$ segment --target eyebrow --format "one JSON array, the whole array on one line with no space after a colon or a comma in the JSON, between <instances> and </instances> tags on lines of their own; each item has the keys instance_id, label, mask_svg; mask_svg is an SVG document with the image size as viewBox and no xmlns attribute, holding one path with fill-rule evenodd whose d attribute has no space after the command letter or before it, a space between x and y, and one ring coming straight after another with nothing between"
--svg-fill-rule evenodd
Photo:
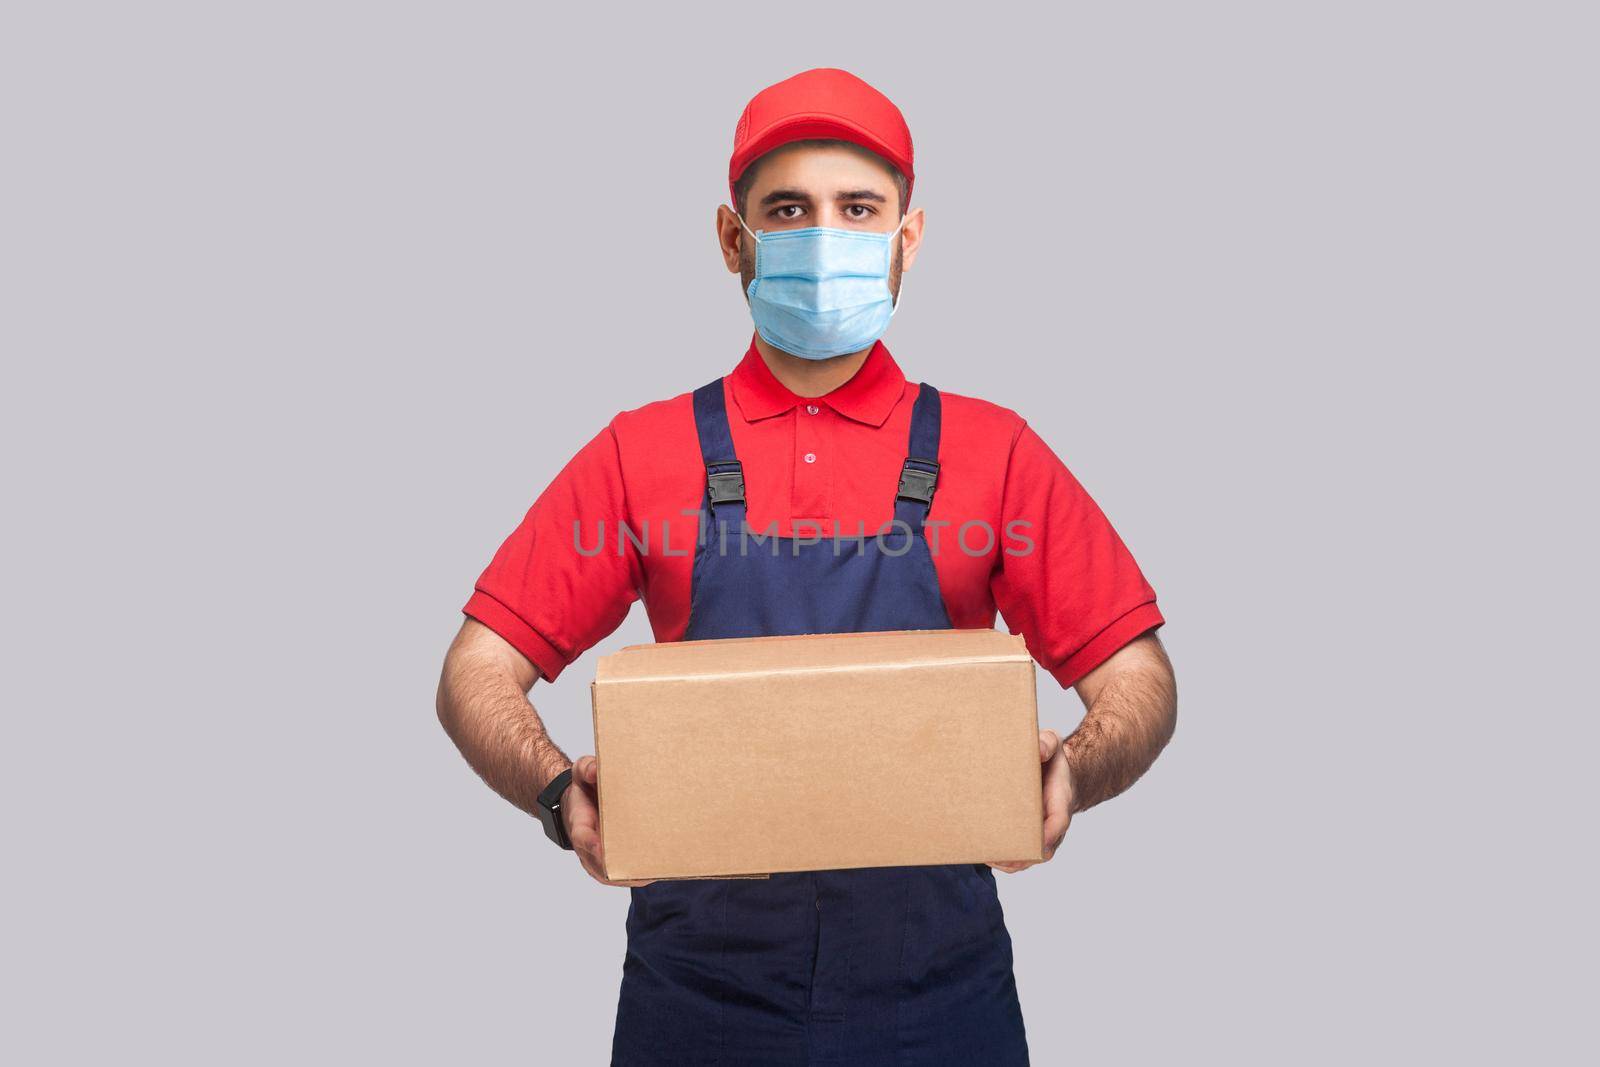
<instances>
[{"instance_id":1,"label":"eyebrow","mask_svg":"<svg viewBox=\"0 0 1600 1067\"><path fill-rule=\"evenodd\" d=\"M810 194L803 190L791 188L782 188L771 191L760 200L761 206L769 206L782 202L796 202L810 204L813 200ZM845 202L870 201L878 203L887 203L887 198L881 194L870 189L857 189L839 192L834 199Z\"/></svg>"},{"instance_id":2,"label":"eyebrow","mask_svg":"<svg viewBox=\"0 0 1600 1067\"><path fill-rule=\"evenodd\" d=\"M779 188L762 197L761 206L767 206L786 201L796 201L810 204L812 199L809 194L802 190L790 188Z\"/></svg>"}]
</instances>

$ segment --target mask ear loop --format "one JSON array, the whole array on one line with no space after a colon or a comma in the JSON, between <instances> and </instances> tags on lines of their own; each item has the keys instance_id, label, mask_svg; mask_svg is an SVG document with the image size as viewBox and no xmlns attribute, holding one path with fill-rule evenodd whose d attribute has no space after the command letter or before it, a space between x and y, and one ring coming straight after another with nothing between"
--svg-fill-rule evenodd
<instances>
[{"instance_id":1,"label":"mask ear loop","mask_svg":"<svg viewBox=\"0 0 1600 1067\"><path fill-rule=\"evenodd\" d=\"M894 294L890 317L892 319L900 305L903 294L904 283L902 274L900 290ZM889 236L889 240L892 244L894 239L900 232L909 218L909 212L902 217L899 224ZM892 265L892 250L891 252L891 267Z\"/></svg>"},{"instance_id":2,"label":"mask ear loop","mask_svg":"<svg viewBox=\"0 0 1600 1067\"><path fill-rule=\"evenodd\" d=\"M736 215L745 231L751 235L758 247L756 255L757 261L757 269L756 273L759 277L759 246L761 242L760 236L750 229L740 213L736 212ZM749 287L753 288L758 278L753 277ZM748 289L746 294L748 297Z\"/></svg>"}]
</instances>

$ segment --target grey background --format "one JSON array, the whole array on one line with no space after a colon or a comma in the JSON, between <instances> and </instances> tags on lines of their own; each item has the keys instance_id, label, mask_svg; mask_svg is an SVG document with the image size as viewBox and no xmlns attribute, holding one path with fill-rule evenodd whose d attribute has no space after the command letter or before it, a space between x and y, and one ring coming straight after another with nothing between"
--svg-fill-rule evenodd
<instances>
[{"instance_id":1,"label":"grey background","mask_svg":"<svg viewBox=\"0 0 1600 1067\"><path fill-rule=\"evenodd\" d=\"M615 1008L627 893L597 886L469 773L433 719L436 670L476 574L549 477L615 412L691 388L734 364L751 328L711 237L735 117L755 90L809 66L844 65L896 98L913 128L928 240L887 341L910 375L1015 408L1059 451L1113 519L1159 591L1183 698L1177 742L1133 792L1080 818L1056 861L1001 883L1037 1063L1592 1062L1594 926L1592 645L1596 174L1593 7L1545 3L1115 4L1057 10L801 5L631 11L512 4L319 3L15 4L0 15L7 711L3 751L5 1059L19 1063L604 1062ZM537 698L558 740L576 755L590 747L586 689L596 655L649 636L641 611ZM1079 704L1052 686L1040 693L1046 722L1070 729Z\"/></svg>"}]
</instances>

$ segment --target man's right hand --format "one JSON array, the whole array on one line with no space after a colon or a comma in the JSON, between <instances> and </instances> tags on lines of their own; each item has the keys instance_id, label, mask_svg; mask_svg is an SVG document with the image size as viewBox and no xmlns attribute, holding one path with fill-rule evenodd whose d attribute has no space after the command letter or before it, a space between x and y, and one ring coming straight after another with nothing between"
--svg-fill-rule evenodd
<instances>
[{"instance_id":1,"label":"man's right hand","mask_svg":"<svg viewBox=\"0 0 1600 1067\"><path fill-rule=\"evenodd\" d=\"M592 878L605 885L632 887L650 885L652 880L610 880L605 877L603 852L598 823L597 759L592 756L582 756L573 764L573 776L560 804L568 836L583 867Z\"/></svg>"}]
</instances>

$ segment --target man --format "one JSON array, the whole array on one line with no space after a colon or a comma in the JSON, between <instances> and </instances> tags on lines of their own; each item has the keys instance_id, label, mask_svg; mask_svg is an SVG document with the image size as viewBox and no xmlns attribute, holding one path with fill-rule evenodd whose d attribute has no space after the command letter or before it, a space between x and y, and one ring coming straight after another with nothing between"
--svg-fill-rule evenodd
<instances>
[{"instance_id":1,"label":"man","mask_svg":"<svg viewBox=\"0 0 1600 1067\"><path fill-rule=\"evenodd\" d=\"M1073 815L1124 790L1149 767L1175 728L1175 683L1154 631L1163 621L1150 586L1101 512L1049 449L1013 411L909 382L880 340L923 241L924 211L908 207L914 179L911 137L898 108L870 86L842 70L810 70L762 91L740 117L729 171L731 205L717 208L716 230L726 268L739 274L756 333L733 373L693 392L619 415L558 474L484 571L445 664L438 701L441 720L471 765L503 796L536 816L598 882L631 886L627 948L612 1056L618 1064L1025 1064L1027 1048L993 871L1016 872L1032 864L1017 862L781 874L764 880L607 882L598 827L595 759L570 760L549 738L526 695L616 628L634 599L642 597L657 639L993 626L998 608L1041 665L1083 697L1087 715L1064 744L1052 730L1040 732L1046 859L1055 853Z\"/></svg>"}]
</instances>

